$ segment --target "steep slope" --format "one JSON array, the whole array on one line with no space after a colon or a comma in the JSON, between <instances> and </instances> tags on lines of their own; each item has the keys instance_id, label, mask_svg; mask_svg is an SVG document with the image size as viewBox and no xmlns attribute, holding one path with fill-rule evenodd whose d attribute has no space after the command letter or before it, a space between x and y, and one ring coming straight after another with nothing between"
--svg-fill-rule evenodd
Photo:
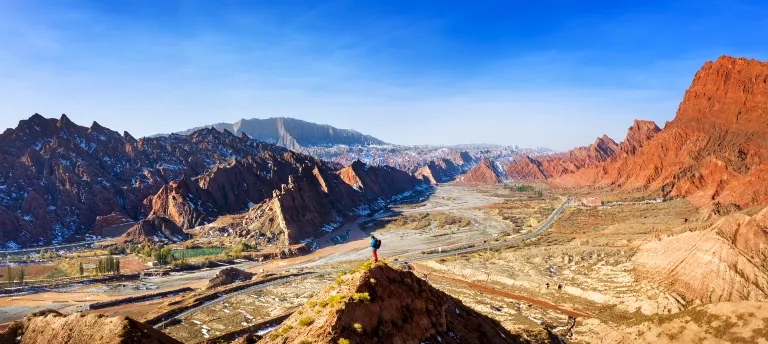
<instances>
[{"instance_id":1,"label":"steep slope","mask_svg":"<svg viewBox=\"0 0 768 344\"><path fill-rule=\"evenodd\" d=\"M664 129L633 155L593 168L588 168L571 175L564 176L554 181L556 185L567 186L590 185L609 185L623 188L657 190L660 196L671 197L685 196L699 206L716 200L726 204L730 203L745 206L768 203L768 107L768 62L723 56L712 62L707 62L696 74L680 105L675 118L666 124Z\"/></svg>"},{"instance_id":2,"label":"steep slope","mask_svg":"<svg viewBox=\"0 0 768 344\"><path fill-rule=\"evenodd\" d=\"M364 146L371 145L385 145L386 143L374 137L362 134L356 131L348 129L339 129L328 125L318 124L292 118L279 117L264 119L242 119L234 123L219 123L203 127L195 128L177 133L184 135L189 134L203 128L214 128L221 131L227 130L237 135L244 133L254 139L272 143L293 150L297 150L303 147L320 146L349 145L349 146L360 145Z\"/></svg>"},{"instance_id":3,"label":"steep slope","mask_svg":"<svg viewBox=\"0 0 768 344\"><path fill-rule=\"evenodd\" d=\"M37 114L23 121L14 129L9 129L0 135L0 246L5 248L61 242L74 235L83 234L95 226L98 217L109 215L137 220L146 215L144 201L147 197L156 193L166 184L183 177L200 175L213 165L230 159L257 155L264 150L281 154L285 149L265 143L212 130L202 130L187 136L173 135L169 137L135 140L128 132L121 135L94 122L90 128L76 125L63 114L60 119L47 119Z\"/></svg>"},{"instance_id":4,"label":"steep slope","mask_svg":"<svg viewBox=\"0 0 768 344\"><path fill-rule=\"evenodd\" d=\"M356 161L339 171L338 174L344 182L368 197L373 198L380 198L386 200L408 192L421 185L421 181L417 179L408 173L388 166L372 166L359 161Z\"/></svg>"},{"instance_id":5,"label":"steep slope","mask_svg":"<svg viewBox=\"0 0 768 344\"><path fill-rule=\"evenodd\" d=\"M733 301L745 300L756 301L768 301L768 207L753 217L740 214L734 214L723 218L706 231L688 232L659 241L643 245L633 259L639 276L657 283L685 296L689 301L698 300L706 302Z\"/></svg>"},{"instance_id":6,"label":"steep slope","mask_svg":"<svg viewBox=\"0 0 768 344\"><path fill-rule=\"evenodd\" d=\"M229 217L195 229L196 235L202 238L217 238L226 237L242 239L267 244L292 245L317 236L333 229L341 223L342 219L350 215L361 215L366 214L425 186L424 182L403 171L386 166L381 167L371 166L360 162L356 162L338 171L321 165L313 166L301 166L296 173L288 176L286 183L272 189L273 194L263 200L250 200L255 204L248 209L247 198L237 205L247 208L247 212ZM190 217L186 217L179 221L187 226L201 218L204 223L222 213L210 213L206 207L198 207L194 204L208 205L212 203L203 199L194 198L195 193L183 192L174 193L173 197L163 199L171 203L170 209L184 209L177 213L189 214L201 214ZM242 184L240 179L225 178L223 182L238 185Z\"/></svg>"},{"instance_id":7,"label":"steep slope","mask_svg":"<svg viewBox=\"0 0 768 344\"><path fill-rule=\"evenodd\" d=\"M100 314L90 314L74 313L65 316L58 312L51 310L44 310L27 316L23 320L15 322L4 331L0 333L0 344L35 344L39 343L58 344L92 343L121 344L180 344L182 343L151 327L124 316L114 317L106 317Z\"/></svg>"},{"instance_id":8,"label":"steep slope","mask_svg":"<svg viewBox=\"0 0 768 344\"><path fill-rule=\"evenodd\" d=\"M334 285L310 299L301 310L295 313L259 343L297 343L310 339L316 343L336 343L348 341L348 343L470 343L523 343L527 341L505 329L496 322L464 305L456 299L436 289L410 272L396 270L380 262L371 266L371 262L362 265L358 271L340 277Z\"/></svg>"},{"instance_id":9,"label":"steep slope","mask_svg":"<svg viewBox=\"0 0 768 344\"><path fill-rule=\"evenodd\" d=\"M458 182L466 184L481 184L488 185L501 183L506 180L506 176L498 163L494 162L487 158L483 158L480 162L464 174L460 175L456 178Z\"/></svg>"}]
</instances>

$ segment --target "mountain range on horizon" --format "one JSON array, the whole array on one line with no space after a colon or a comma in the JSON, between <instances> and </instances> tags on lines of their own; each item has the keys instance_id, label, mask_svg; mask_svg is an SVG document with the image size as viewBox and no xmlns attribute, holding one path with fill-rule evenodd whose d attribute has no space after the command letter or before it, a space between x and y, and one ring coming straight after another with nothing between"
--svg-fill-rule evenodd
<instances>
[{"instance_id":1,"label":"mountain range on horizon","mask_svg":"<svg viewBox=\"0 0 768 344\"><path fill-rule=\"evenodd\" d=\"M319 124L288 117L271 117L264 119L255 118L249 119L241 119L233 123L219 123L193 128L175 133L175 134L186 135L204 128L213 128L221 131L226 130L236 135L243 133L254 139L278 145L293 150L298 150L304 147L345 145L352 146L359 145L363 146L380 145L386 145L387 143L370 135L366 135L351 129L341 129L325 124ZM164 136L167 134L159 134Z\"/></svg>"}]
</instances>

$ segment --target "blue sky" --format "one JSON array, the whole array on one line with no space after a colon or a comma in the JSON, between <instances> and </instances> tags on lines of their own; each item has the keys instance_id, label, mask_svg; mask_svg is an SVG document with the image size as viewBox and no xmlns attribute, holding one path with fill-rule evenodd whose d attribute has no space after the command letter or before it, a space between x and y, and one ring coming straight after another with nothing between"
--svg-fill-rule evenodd
<instances>
[{"instance_id":1,"label":"blue sky","mask_svg":"<svg viewBox=\"0 0 768 344\"><path fill-rule=\"evenodd\" d=\"M548 147L560 150L587 144L604 133L620 141L634 118L655 120L660 126L672 118L693 74L705 62L724 54L768 60L768 6L758 1L549 1L527 2L499 1L218 1L68 1L0 0L0 127L12 127L35 112L51 118L65 113L76 122L88 126L93 120L118 131L127 130L136 137L218 122L232 122L242 118L285 116L362 131L393 143L418 144L490 143Z\"/></svg>"}]
</instances>

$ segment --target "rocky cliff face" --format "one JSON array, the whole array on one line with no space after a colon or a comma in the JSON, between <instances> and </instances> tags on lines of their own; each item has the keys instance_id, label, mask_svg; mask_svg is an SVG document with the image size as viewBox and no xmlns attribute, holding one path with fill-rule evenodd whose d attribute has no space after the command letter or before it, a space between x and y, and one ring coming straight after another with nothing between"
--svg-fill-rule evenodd
<instances>
[{"instance_id":1,"label":"rocky cliff face","mask_svg":"<svg viewBox=\"0 0 768 344\"><path fill-rule=\"evenodd\" d=\"M296 119L279 117L281 118L255 119L243 119L234 123L219 123L204 127L190 129L176 134L189 134L203 128L214 128L221 131L227 130L237 135L243 133L254 139L272 143L293 150L298 150L304 147L346 145L352 146L359 145L365 146L370 145L385 145L386 143L374 137L362 134L356 131L347 129L340 129L327 125L317 124Z\"/></svg>"},{"instance_id":2,"label":"rocky cliff face","mask_svg":"<svg viewBox=\"0 0 768 344\"><path fill-rule=\"evenodd\" d=\"M768 155L768 63L740 58L723 57L713 62L708 62L696 74L690 87L686 92L674 119L666 124L665 128L644 145L625 157L594 168L588 168L571 175L564 176L553 182L559 185L568 186L589 184L606 185L625 188L657 190L660 196L671 197L686 196L696 204L702 205L714 201L742 206L768 203L768 167L765 162Z\"/></svg>"},{"instance_id":3,"label":"rocky cliff face","mask_svg":"<svg viewBox=\"0 0 768 344\"><path fill-rule=\"evenodd\" d=\"M456 178L459 183L477 185L488 185L501 183L506 180L506 176L501 167L501 165L487 158L483 158L478 164L464 174L460 175Z\"/></svg>"},{"instance_id":4,"label":"rocky cliff face","mask_svg":"<svg viewBox=\"0 0 768 344\"><path fill-rule=\"evenodd\" d=\"M321 181L318 187L334 197L342 197L347 194L323 180L337 178L338 166L241 135L209 129L200 130L188 135L135 139L128 132L121 135L95 123L89 128L76 125L64 115L59 119L48 119L36 114L0 136L0 249L61 242L96 227L96 232L116 219L137 221L148 216L166 217L184 229L215 220L220 215L244 212L254 205L274 197L274 191L289 183L289 176L297 177L302 170L315 173ZM375 186L385 189L382 198L391 196L386 186ZM354 208L343 201L343 209Z\"/></svg>"},{"instance_id":5,"label":"rocky cliff face","mask_svg":"<svg viewBox=\"0 0 768 344\"><path fill-rule=\"evenodd\" d=\"M296 244L306 239L315 237L333 229L347 216L366 214L425 185L422 181L405 172L388 167L377 167L358 162L339 170L329 167L325 163L297 153L290 152L284 155L292 157L289 161L297 161L301 158L308 158L300 165L278 168L279 159L273 161L273 176L285 174L285 182L280 184L281 178L277 178L274 184L263 182L259 185L257 180L246 182L247 174L235 176L230 173L220 173L197 178L198 185L220 185L215 188L221 201L211 197L209 192L191 192L185 189L168 194L162 191L153 198L153 204L161 206L153 208L152 214L165 214L186 229L207 223L222 215L244 212L194 229L201 238L227 238L283 245ZM251 189L272 191L270 195L255 194L251 197L240 197L221 191L229 189L244 193ZM258 174L260 169L250 168L251 173ZM246 184L249 189L241 189Z\"/></svg>"},{"instance_id":6,"label":"rocky cliff face","mask_svg":"<svg viewBox=\"0 0 768 344\"><path fill-rule=\"evenodd\" d=\"M211 166L228 159L257 155L263 151L284 152L282 148L215 130L202 130L187 136L173 135L169 137L136 140L128 133L120 134L94 123L89 127L77 126L64 115L59 119L47 119L35 114L27 120L22 120L16 128L6 130L0 137L0 235L0 241L6 248L63 241L72 236L84 233L95 225L98 217L115 213L136 220L146 215L144 201L168 183L186 176L199 176Z\"/></svg>"},{"instance_id":7,"label":"rocky cliff face","mask_svg":"<svg viewBox=\"0 0 768 344\"><path fill-rule=\"evenodd\" d=\"M373 267L365 266L357 271L341 277L334 286L310 299L301 310L295 313L259 343L299 343L308 338L312 338L313 342L328 343L346 342L351 343L480 343L529 343L519 335L511 333L494 321L466 306L456 299L436 289L410 272L397 270L378 262Z\"/></svg>"}]
</instances>

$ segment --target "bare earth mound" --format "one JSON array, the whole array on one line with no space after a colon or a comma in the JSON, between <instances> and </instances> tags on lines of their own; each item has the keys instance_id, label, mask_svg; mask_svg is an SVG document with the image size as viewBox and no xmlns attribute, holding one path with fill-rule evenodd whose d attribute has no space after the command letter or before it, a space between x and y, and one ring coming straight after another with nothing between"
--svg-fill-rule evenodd
<instances>
[{"instance_id":1,"label":"bare earth mound","mask_svg":"<svg viewBox=\"0 0 768 344\"><path fill-rule=\"evenodd\" d=\"M301 343L306 340L316 343L423 343L523 343L528 341L509 332L496 322L464 305L456 299L436 289L410 272L393 269L385 264L367 262L359 270L339 277L334 284L308 301L303 308L296 312L279 327L271 332L261 343Z\"/></svg>"},{"instance_id":2,"label":"bare earth mound","mask_svg":"<svg viewBox=\"0 0 768 344\"><path fill-rule=\"evenodd\" d=\"M768 300L768 207L753 217L740 214L734 214L723 218L710 228L697 232L688 232L659 241L643 245L634 258L639 276L660 284L680 293L689 299L709 302L747 300Z\"/></svg>"},{"instance_id":3,"label":"bare earth mound","mask_svg":"<svg viewBox=\"0 0 768 344\"><path fill-rule=\"evenodd\" d=\"M190 239L190 235L186 233L175 223L166 217L156 216L150 216L149 218L140 221L123 235L116 240L121 243L144 243L173 242L179 242Z\"/></svg>"},{"instance_id":4,"label":"bare earth mound","mask_svg":"<svg viewBox=\"0 0 768 344\"><path fill-rule=\"evenodd\" d=\"M101 343L108 344L119 343L176 344L180 342L151 327L124 316L116 317L109 317L99 314L89 314L75 313L67 316L55 311L47 310L29 315L24 319L13 324L0 334L0 344L25 343L35 344L40 343L52 344L79 343Z\"/></svg>"},{"instance_id":5,"label":"bare earth mound","mask_svg":"<svg viewBox=\"0 0 768 344\"><path fill-rule=\"evenodd\" d=\"M232 267L227 268L223 269L215 276L211 279L205 289L210 289L239 282L247 281L253 278L254 274Z\"/></svg>"}]
</instances>

